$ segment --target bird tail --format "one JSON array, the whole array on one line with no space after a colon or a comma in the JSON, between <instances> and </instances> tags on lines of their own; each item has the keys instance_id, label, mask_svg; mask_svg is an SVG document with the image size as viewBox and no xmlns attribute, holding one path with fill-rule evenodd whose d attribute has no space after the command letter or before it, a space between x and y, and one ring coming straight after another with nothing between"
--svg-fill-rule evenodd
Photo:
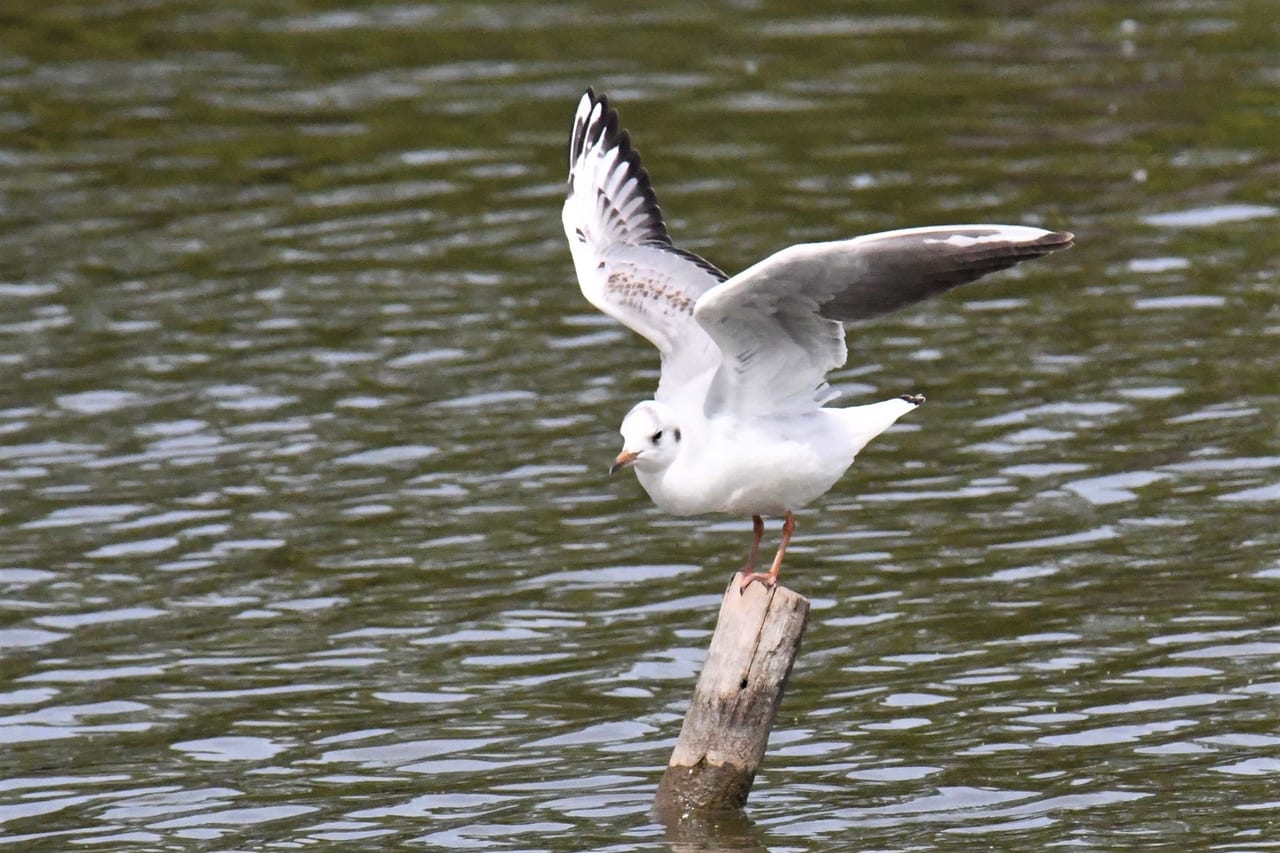
<instances>
[{"instance_id":1,"label":"bird tail","mask_svg":"<svg viewBox=\"0 0 1280 853\"><path fill-rule=\"evenodd\" d=\"M837 410L842 414L854 446L855 455L874 438L886 430L902 416L926 401L923 395L911 394L871 404L844 408Z\"/></svg>"}]
</instances>

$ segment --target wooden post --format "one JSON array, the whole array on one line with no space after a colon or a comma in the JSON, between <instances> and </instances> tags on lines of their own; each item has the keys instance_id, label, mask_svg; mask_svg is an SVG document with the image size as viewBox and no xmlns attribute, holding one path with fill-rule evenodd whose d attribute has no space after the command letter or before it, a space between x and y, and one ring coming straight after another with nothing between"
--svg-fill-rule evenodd
<instances>
[{"instance_id":1,"label":"wooden post","mask_svg":"<svg viewBox=\"0 0 1280 853\"><path fill-rule=\"evenodd\" d=\"M665 822L703 812L741 809L745 805L808 621L809 600L780 585L771 590L756 582L740 593L736 573L724 595L709 651L674 750L657 792L656 811Z\"/></svg>"}]
</instances>

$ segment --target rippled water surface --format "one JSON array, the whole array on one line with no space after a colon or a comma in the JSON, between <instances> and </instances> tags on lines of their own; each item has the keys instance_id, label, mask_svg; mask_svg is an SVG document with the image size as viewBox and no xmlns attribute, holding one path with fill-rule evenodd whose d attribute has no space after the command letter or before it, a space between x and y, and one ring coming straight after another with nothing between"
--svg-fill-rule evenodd
<instances>
[{"instance_id":1,"label":"rippled water surface","mask_svg":"<svg viewBox=\"0 0 1280 853\"><path fill-rule=\"evenodd\" d=\"M834 378L847 403L924 390L931 402L869 448L824 502L803 512L784 581L813 600L813 618L744 823L691 843L741 850L1274 849L1280 834L1280 236L1280 35L1271 3L857 4L402 4L82 2L9 3L0 20L0 844L16 850L366 848L655 851L692 842L655 824L649 809L711 631L719 596L750 537L747 519L669 519L652 508L633 478L606 478L621 415L654 385L657 360L646 344L592 311L577 291L559 222L568 121L586 84L611 93L638 141L678 241L733 271L786 244L936 222L1003 221L1072 229L1077 247L850 333L850 364Z\"/></svg>"}]
</instances>

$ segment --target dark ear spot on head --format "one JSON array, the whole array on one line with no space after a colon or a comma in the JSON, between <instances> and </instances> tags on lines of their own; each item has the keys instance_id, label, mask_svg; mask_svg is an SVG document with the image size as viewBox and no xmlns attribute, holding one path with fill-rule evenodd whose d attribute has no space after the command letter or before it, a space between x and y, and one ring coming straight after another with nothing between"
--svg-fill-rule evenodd
<instances>
[{"instance_id":1,"label":"dark ear spot on head","mask_svg":"<svg viewBox=\"0 0 1280 853\"><path fill-rule=\"evenodd\" d=\"M679 428L675 428L673 432L673 436L676 443L680 442L681 438L681 432Z\"/></svg>"}]
</instances>

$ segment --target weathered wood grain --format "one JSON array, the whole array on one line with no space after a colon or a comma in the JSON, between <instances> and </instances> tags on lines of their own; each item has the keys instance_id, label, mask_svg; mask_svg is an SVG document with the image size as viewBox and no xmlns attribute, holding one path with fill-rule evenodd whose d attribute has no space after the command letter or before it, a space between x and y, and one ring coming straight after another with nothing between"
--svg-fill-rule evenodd
<instances>
[{"instance_id":1,"label":"weathered wood grain","mask_svg":"<svg viewBox=\"0 0 1280 853\"><path fill-rule=\"evenodd\" d=\"M694 812L743 808L765 749L808 620L809 600L780 585L771 590L757 583L740 592L736 574L726 590L705 664L700 675L676 745L658 789L656 806L660 815L675 816Z\"/></svg>"}]
</instances>

